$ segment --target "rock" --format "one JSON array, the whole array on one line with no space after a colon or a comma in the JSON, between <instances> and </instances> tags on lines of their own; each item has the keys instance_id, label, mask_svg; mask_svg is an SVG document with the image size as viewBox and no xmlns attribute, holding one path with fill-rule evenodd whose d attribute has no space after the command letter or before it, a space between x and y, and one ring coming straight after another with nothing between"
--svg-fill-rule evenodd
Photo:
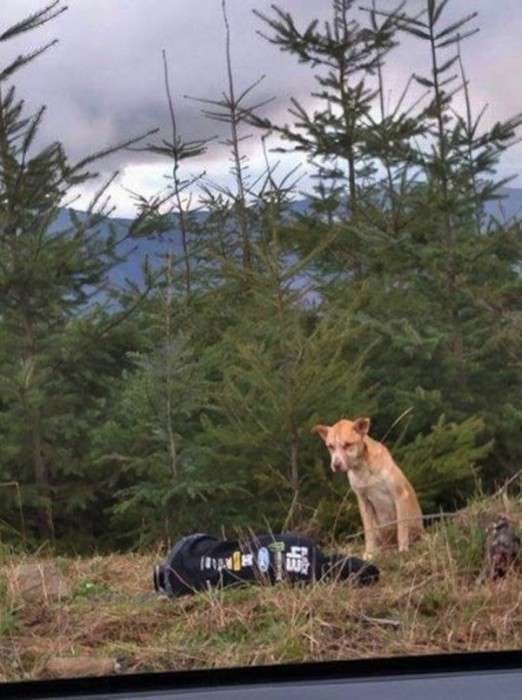
<instances>
[{"instance_id":1,"label":"rock","mask_svg":"<svg viewBox=\"0 0 522 700\"><path fill-rule=\"evenodd\" d=\"M74 656L76 657L53 657L48 660L44 668L42 677L63 678L112 675L119 672L120 668L119 664L115 660L105 657Z\"/></svg>"},{"instance_id":2,"label":"rock","mask_svg":"<svg viewBox=\"0 0 522 700\"><path fill-rule=\"evenodd\" d=\"M63 575L54 563L50 561L42 561L20 565L16 568L14 578L10 583L14 593L20 595L24 601L32 603L37 602L54 602L70 597L71 593L70 587Z\"/></svg>"}]
</instances>

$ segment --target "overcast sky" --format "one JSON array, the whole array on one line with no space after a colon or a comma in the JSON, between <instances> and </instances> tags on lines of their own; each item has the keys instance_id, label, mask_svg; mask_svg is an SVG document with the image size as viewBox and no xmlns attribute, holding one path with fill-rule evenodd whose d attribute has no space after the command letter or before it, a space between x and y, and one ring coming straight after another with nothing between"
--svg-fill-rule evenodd
<instances>
[{"instance_id":1,"label":"overcast sky","mask_svg":"<svg viewBox=\"0 0 522 700\"><path fill-rule=\"evenodd\" d=\"M72 160L157 126L166 137L170 130L164 89L161 50L167 49L180 133L187 139L221 134L219 126L202 117L198 103L183 98L185 94L206 98L218 98L226 83L224 28L220 0L68 0L69 10L43 28L0 46L0 67L19 53L58 37L59 44L16 76L16 86L31 107L47 104L48 112L41 136L47 140L61 139ZM516 0L451 0L448 15L449 20L478 8L480 33L465 43L464 54L476 111L488 102L485 125L522 111L522 1ZM281 52L255 33L264 26L252 12L253 8L270 13L270 0L227 0L232 36L232 54L238 90L265 74L266 78L255 93L255 101L275 97L265 113L283 122L290 96L306 101L313 83L310 70L297 64L293 56ZM167 165L142 154L123 152L99 165L105 176L117 168L121 174L111 193L119 216L131 215L132 203L126 188L149 195L163 188ZM398 97L411 71L421 72L428 60L420 41L408 39L387 66L387 82L393 98ZM331 0L279 0L280 7L291 12L300 27L315 17L329 19ZM227 153L217 145L211 145L208 154L188 169L194 173L205 168L210 177L225 183L229 166ZM29 13L42 8L46 3L39 0L0 0L0 32ZM522 146L517 145L502 161L501 175L516 174L521 171ZM253 172L262 164L257 139L246 143ZM424 6L424 0L409 0L412 8ZM381 7L394 7L392 0L381 0ZM297 161L289 157L287 168ZM520 178L513 185L522 186Z\"/></svg>"}]
</instances>

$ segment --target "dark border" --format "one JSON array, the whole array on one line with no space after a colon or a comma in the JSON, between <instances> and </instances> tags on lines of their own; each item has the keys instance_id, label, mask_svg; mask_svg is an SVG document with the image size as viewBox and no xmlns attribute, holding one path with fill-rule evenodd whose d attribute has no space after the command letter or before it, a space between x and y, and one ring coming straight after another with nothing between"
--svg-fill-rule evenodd
<instances>
[{"instance_id":1,"label":"dark border","mask_svg":"<svg viewBox=\"0 0 522 700\"><path fill-rule=\"evenodd\" d=\"M388 657L315 663L242 667L158 673L146 673L129 675L19 682L0 684L0 697L4 700L18 699L69 698L84 694L96 695L111 694L115 696L125 693L153 692L193 689L203 690L212 688L267 684L283 684L301 682L336 680L375 679L381 677L420 676L430 674L471 674L479 671L486 672L522 670L522 650L507 651Z\"/></svg>"}]
</instances>

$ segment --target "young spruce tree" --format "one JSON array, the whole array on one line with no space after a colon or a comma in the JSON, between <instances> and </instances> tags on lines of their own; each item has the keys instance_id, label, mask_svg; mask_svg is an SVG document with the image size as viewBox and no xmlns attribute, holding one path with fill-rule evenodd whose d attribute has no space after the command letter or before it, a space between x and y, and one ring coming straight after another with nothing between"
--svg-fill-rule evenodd
<instances>
[{"instance_id":1,"label":"young spruce tree","mask_svg":"<svg viewBox=\"0 0 522 700\"><path fill-rule=\"evenodd\" d=\"M104 299L108 275L116 260L116 233L101 235L100 229L111 212L106 194L113 177L99 189L82 216L69 209L69 216L62 209L72 190L94 177L88 168L97 160L137 141L133 139L71 163L59 141L37 148L36 141L45 112L45 107L30 116L10 82L15 73L56 42L21 57L0 71L0 343L1 430L0 479L18 481L22 487L24 506L41 539L53 538L55 526L53 500L60 497L60 488L79 475L76 470L86 469L73 458L75 431L82 428L80 387L82 374L89 371L90 352L98 347L100 339L121 320L117 314L108 321ZM55 18L66 9L57 1L9 28L0 35L0 42L11 41Z\"/></svg>"}]
</instances>

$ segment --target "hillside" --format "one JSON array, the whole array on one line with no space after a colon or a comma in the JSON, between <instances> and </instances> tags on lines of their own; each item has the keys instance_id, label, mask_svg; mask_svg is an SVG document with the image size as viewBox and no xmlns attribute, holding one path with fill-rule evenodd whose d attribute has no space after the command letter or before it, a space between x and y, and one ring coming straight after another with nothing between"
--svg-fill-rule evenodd
<instances>
[{"instance_id":1,"label":"hillside","mask_svg":"<svg viewBox=\"0 0 522 700\"><path fill-rule=\"evenodd\" d=\"M183 254L179 230L174 229L158 238L124 240L118 251L124 261L115 267L111 275L113 283L122 284L128 279L138 283L142 280L142 265L146 255L153 267L158 264L159 256L163 255L173 246L175 254L179 256ZM504 196L501 200L489 202L486 207L487 214L501 221L508 221L522 215L522 188L503 188L501 191ZM132 220L115 217L110 221L115 227L119 237L124 239ZM293 211L301 214L307 211L307 200L294 200ZM56 224L56 228L66 227L68 223L68 216L66 210L62 210ZM196 214L200 221L204 220L206 215L205 210ZM107 232L107 223L99 228L102 235Z\"/></svg>"},{"instance_id":2,"label":"hillside","mask_svg":"<svg viewBox=\"0 0 522 700\"><path fill-rule=\"evenodd\" d=\"M495 512L507 512L519 525L522 519L522 499L518 494L475 503L452 518L431 527L423 542L407 555L388 554L380 559L381 581L375 587L360 589L343 584L317 584L307 589L291 589L283 585L204 594L173 601L159 597L152 591L151 574L153 564L161 560L162 552L77 559L57 559L53 562L63 573L69 593L63 601L25 601L16 582L16 569L32 559L4 552L0 572L0 681L64 675L87 675L93 673L153 671L416 654L522 648L522 577L520 569L498 584L482 579L484 526ZM361 540L353 539L342 547L346 552L361 553Z\"/></svg>"}]
</instances>

